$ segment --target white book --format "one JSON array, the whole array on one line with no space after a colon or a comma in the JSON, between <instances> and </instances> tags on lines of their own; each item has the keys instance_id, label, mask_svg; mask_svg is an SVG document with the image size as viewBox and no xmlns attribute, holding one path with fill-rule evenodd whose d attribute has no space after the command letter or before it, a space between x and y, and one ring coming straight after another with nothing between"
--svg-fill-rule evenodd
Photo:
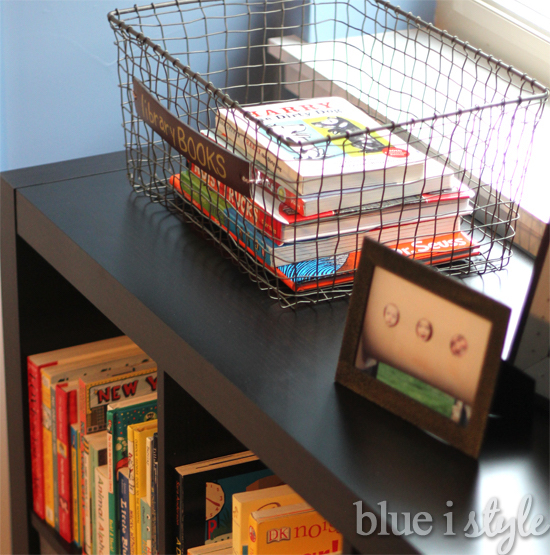
<instances>
[{"instance_id":1,"label":"white book","mask_svg":"<svg viewBox=\"0 0 550 555\"><path fill-rule=\"evenodd\" d=\"M109 555L109 513L108 490L108 464L96 467L95 485L96 491L96 536L94 544L94 550L96 555Z\"/></svg>"},{"instance_id":2,"label":"white book","mask_svg":"<svg viewBox=\"0 0 550 555\"><path fill-rule=\"evenodd\" d=\"M297 194L303 195L390 183L419 180L423 178L426 155L404 141L396 134L387 129L366 133L366 129L375 129L382 126L362 110L339 96L258 105L243 108L253 119L234 109L219 109L217 116L216 133L223 136L250 160L254 159L274 174L276 180L285 181L287 186L295 188ZM334 140L304 146L300 144L328 137ZM273 134L268 133L255 123L254 119L269 128ZM277 140L277 134L293 144L288 146Z\"/></svg>"}]
</instances>

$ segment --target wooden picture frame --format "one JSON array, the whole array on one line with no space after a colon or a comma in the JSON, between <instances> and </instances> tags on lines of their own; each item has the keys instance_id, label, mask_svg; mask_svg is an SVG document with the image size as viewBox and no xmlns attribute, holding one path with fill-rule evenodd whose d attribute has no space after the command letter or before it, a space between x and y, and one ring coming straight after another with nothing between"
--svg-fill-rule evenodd
<instances>
[{"instance_id":1,"label":"wooden picture frame","mask_svg":"<svg viewBox=\"0 0 550 555\"><path fill-rule=\"evenodd\" d=\"M511 309L457 281L365 237L353 290L335 380L339 383L436 436L473 457L478 458L501 361L501 355Z\"/></svg>"}]
</instances>

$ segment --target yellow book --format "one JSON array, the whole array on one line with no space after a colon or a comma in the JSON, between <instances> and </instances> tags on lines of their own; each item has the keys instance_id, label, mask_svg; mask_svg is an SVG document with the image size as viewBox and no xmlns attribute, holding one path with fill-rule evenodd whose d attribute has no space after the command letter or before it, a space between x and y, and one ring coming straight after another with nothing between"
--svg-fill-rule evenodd
<instances>
[{"instance_id":1,"label":"yellow book","mask_svg":"<svg viewBox=\"0 0 550 555\"><path fill-rule=\"evenodd\" d=\"M141 349L126 336L86 344L68 349L71 355L65 357L62 364L54 364L41 368L42 406L43 465L44 487L45 513L46 520L51 526L55 526L54 489L56 485L54 478L54 453L52 437L52 426L55 421L55 417L52 413L51 384L61 383L92 371L98 373L107 362L133 356L146 356Z\"/></svg>"},{"instance_id":2,"label":"yellow book","mask_svg":"<svg viewBox=\"0 0 550 555\"><path fill-rule=\"evenodd\" d=\"M232 531L233 536L232 547L232 551L233 555L247 555L248 551L248 526L250 514L255 511L271 509L283 506L304 503L304 501L288 484L279 486L233 494L232 505L233 524Z\"/></svg>"},{"instance_id":3,"label":"yellow book","mask_svg":"<svg viewBox=\"0 0 550 555\"><path fill-rule=\"evenodd\" d=\"M146 422L130 425L127 430L128 452L129 484L129 512L130 516L129 520L130 534L130 553L137 555L141 555L141 497L146 497L146 439L158 431L158 420L152 420Z\"/></svg>"},{"instance_id":4,"label":"yellow book","mask_svg":"<svg viewBox=\"0 0 550 555\"><path fill-rule=\"evenodd\" d=\"M343 539L341 534L334 528L316 511L306 503L297 504L259 511L251 513L249 520L249 540L248 551L249 555L302 555L314 553L341 553L343 548Z\"/></svg>"}]
</instances>

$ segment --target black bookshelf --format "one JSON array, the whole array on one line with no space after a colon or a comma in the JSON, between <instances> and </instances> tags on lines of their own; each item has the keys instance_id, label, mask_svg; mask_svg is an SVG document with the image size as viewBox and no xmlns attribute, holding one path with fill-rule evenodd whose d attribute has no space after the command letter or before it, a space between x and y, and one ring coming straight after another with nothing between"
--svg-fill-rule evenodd
<instances>
[{"instance_id":1,"label":"black bookshelf","mask_svg":"<svg viewBox=\"0 0 550 555\"><path fill-rule=\"evenodd\" d=\"M478 463L356 395L335 385L333 381L348 305L345 300L292 311L279 308L197 231L130 189L127 180L122 153L6 173L2 177L2 284L12 492L14 553L38 552L38 534L45 535L44 526L32 513L27 422L26 379L23 362L27 354L126 333L159 364L159 401L161 478L159 516L164 524L161 549L172 553L172 466L207 457L222 455L243 447L251 449L332 523L358 551L368 553L482 553L484 544L459 535L443 537L446 500L453 500L454 521L465 525L470 510L480 510L491 494L515 504L514 494L501 488L496 478L500 473L521 484L526 493L536 493L538 510L548 506L548 412L531 404L512 419L526 423L521 427L492 422ZM436 522L429 536L358 536L354 502L362 500L364 510L379 510L378 503L385 500L391 512L432 513ZM467 279L470 284L512 304L516 325L533 264L519 254L504 273ZM548 551L548 535L529 542L532 553ZM62 554L72 552L62 541L45 540Z\"/></svg>"}]
</instances>

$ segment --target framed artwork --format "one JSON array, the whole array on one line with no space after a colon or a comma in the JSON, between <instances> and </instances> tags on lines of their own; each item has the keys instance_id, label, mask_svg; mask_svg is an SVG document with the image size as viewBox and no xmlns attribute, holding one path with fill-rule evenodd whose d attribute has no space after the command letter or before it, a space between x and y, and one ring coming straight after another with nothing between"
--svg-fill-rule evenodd
<instances>
[{"instance_id":1,"label":"framed artwork","mask_svg":"<svg viewBox=\"0 0 550 555\"><path fill-rule=\"evenodd\" d=\"M509 308L426 266L407 258L372 240L365 238L350 304L336 376L337 382L438 437L473 457L478 457L501 361L501 355L510 313Z\"/></svg>"}]
</instances>

